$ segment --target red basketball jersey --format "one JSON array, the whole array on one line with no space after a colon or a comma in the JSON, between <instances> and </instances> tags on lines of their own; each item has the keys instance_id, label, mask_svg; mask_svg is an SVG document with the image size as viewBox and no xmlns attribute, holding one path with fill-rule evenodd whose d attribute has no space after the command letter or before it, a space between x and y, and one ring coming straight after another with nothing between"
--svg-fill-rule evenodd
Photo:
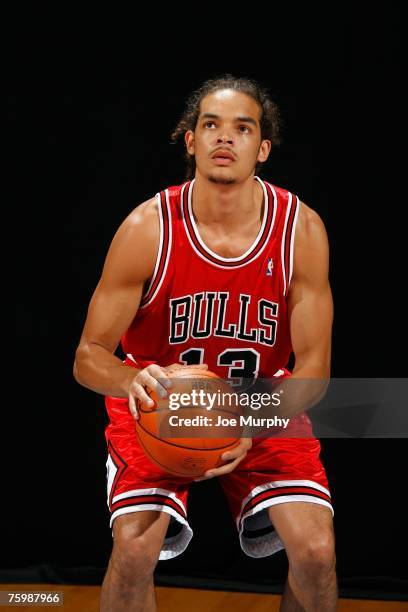
<instances>
[{"instance_id":1,"label":"red basketball jersey","mask_svg":"<svg viewBox=\"0 0 408 612\"><path fill-rule=\"evenodd\" d=\"M188 364L207 363L209 368L223 378L236 379L269 378L286 365L292 350L288 322L287 297L293 266L294 233L299 209L298 197L255 176L263 191L264 212L261 228L252 246L241 256L234 258L224 258L213 252L202 241L193 217L192 208L194 180L170 187L157 194L160 216L160 244L155 269L149 285L146 289L134 320L122 339L122 349L143 367L152 362L164 366L177 362Z\"/></svg>"}]
</instances>

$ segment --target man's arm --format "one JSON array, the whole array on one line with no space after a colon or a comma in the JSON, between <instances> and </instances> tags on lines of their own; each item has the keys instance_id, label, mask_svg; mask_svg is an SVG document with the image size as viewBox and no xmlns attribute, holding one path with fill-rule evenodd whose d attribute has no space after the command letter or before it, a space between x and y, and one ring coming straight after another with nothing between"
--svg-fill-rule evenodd
<instances>
[{"instance_id":1,"label":"man's arm","mask_svg":"<svg viewBox=\"0 0 408 612\"><path fill-rule=\"evenodd\" d=\"M101 277L90 302L87 317L76 354L74 366L74 378L82 385L98 393L120 397L128 397L129 386L138 371L123 364L121 360L113 354L117 347L124 332L128 329L139 307L144 284L153 274L159 243L159 221L156 198L152 198L139 206L124 221L114 236L105 261Z\"/></svg>"},{"instance_id":2,"label":"man's arm","mask_svg":"<svg viewBox=\"0 0 408 612\"><path fill-rule=\"evenodd\" d=\"M152 364L142 369L126 366L114 353L122 336L131 324L137 312L142 295L144 285L152 276L156 261L159 244L159 220L156 197L142 204L127 217L116 233L107 254L101 278L91 300L82 336L76 352L74 367L74 378L82 385L96 392L106 395L128 398L130 411L134 418L138 417L137 402L154 404L146 390L154 390L161 398L167 395L166 387L172 387L170 375L181 364L173 364L163 367L157 364ZM207 369L206 363L195 366L188 366L192 369Z\"/></svg>"},{"instance_id":3,"label":"man's arm","mask_svg":"<svg viewBox=\"0 0 408 612\"><path fill-rule=\"evenodd\" d=\"M280 396L281 402L276 412L277 416L287 418L293 417L314 405L324 396L330 377L331 343L333 316L333 303L329 280L329 248L327 234L323 223L318 214L301 202L295 237L293 272L288 294L288 312L291 341L295 359L295 366L290 379L276 382L276 388L283 392Z\"/></svg>"},{"instance_id":4,"label":"man's arm","mask_svg":"<svg viewBox=\"0 0 408 612\"><path fill-rule=\"evenodd\" d=\"M302 203L295 235L293 274L288 295L288 305L291 341L295 357L295 365L292 376L298 378L329 378L330 372L332 323L333 319L333 303L329 280L329 248L326 230L322 221L317 213Z\"/></svg>"},{"instance_id":5,"label":"man's arm","mask_svg":"<svg viewBox=\"0 0 408 612\"><path fill-rule=\"evenodd\" d=\"M289 418L303 412L315 404L324 396L330 377L331 342L333 315L333 303L329 280L329 248L326 230L322 221L317 213L301 202L295 237L293 271L287 299L289 323L292 346L295 358L295 366L291 377L286 380L275 379L271 380L260 379L250 391L270 393L279 391L280 403L278 407L266 407L261 416L270 417L275 416ZM249 435L259 434L266 430L262 427L255 430L250 426Z\"/></svg>"}]
</instances>

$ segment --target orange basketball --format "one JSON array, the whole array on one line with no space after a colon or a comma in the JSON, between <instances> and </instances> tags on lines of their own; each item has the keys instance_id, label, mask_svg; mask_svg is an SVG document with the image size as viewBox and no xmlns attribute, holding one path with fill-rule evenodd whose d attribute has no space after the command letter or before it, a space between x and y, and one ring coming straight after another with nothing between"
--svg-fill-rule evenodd
<instances>
[{"instance_id":1,"label":"orange basketball","mask_svg":"<svg viewBox=\"0 0 408 612\"><path fill-rule=\"evenodd\" d=\"M168 397L159 399L155 392L148 392L154 403L153 407L138 403L139 418L136 422L136 431L141 445L150 460L163 470L179 476L190 477L198 477L203 475L206 470L226 464L221 458L222 454L238 445L241 433L240 410L233 388L211 371L194 369L185 366L171 373L172 387L168 389Z\"/></svg>"}]
</instances>

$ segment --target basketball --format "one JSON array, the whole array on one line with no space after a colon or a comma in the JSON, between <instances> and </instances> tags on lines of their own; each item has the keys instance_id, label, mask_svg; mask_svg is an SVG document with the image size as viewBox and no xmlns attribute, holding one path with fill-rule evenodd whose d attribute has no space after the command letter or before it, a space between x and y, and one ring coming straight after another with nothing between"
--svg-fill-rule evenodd
<instances>
[{"instance_id":1,"label":"basketball","mask_svg":"<svg viewBox=\"0 0 408 612\"><path fill-rule=\"evenodd\" d=\"M138 404L139 418L136 422L136 431L141 447L152 462L162 469L177 476L192 477L200 477L208 470L226 464L220 457L223 453L237 446L240 440L241 428L239 420L240 412L233 389L213 372L206 370L191 369L187 366L173 371L170 376L172 383L166 398L158 398L155 392L147 391L155 405ZM176 407L177 403L174 398L178 398L180 405Z\"/></svg>"}]
</instances>

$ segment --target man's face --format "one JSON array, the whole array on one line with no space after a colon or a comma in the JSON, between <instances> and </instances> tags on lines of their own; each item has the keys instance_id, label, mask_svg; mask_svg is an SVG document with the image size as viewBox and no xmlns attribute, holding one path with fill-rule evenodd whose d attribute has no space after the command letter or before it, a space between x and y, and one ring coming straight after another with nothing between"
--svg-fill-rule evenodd
<instances>
[{"instance_id":1,"label":"man's face","mask_svg":"<svg viewBox=\"0 0 408 612\"><path fill-rule=\"evenodd\" d=\"M220 184L231 184L245 180L253 173L257 162L262 162L266 160L270 152L271 144L269 140L261 140L260 119L262 110L254 99L246 94L229 89L224 89L208 95L201 102L200 111L195 131L186 132L185 139L188 152L195 157L196 171L212 182Z\"/></svg>"}]
</instances>

